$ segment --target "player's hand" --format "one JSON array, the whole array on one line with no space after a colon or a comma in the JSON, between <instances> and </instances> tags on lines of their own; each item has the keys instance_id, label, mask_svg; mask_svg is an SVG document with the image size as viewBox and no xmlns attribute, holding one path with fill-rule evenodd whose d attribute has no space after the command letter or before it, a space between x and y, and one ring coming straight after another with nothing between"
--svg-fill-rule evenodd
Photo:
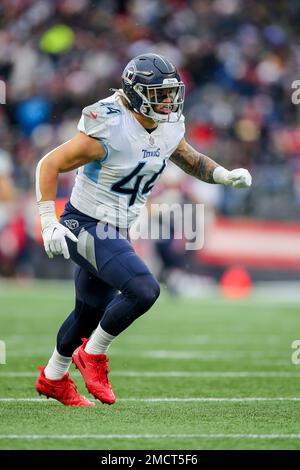
<instances>
[{"instance_id":1,"label":"player's hand","mask_svg":"<svg viewBox=\"0 0 300 470\"><path fill-rule=\"evenodd\" d=\"M242 168L236 169L229 171L222 167L217 167L214 172L213 178L216 183L219 183L227 186L231 186L235 188L249 188L252 183L252 178L248 170Z\"/></svg>"},{"instance_id":2,"label":"player's hand","mask_svg":"<svg viewBox=\"0 0 300 470\"><path fill-rule=\"evenodd\" d=\"M252 178L248 170L241 168L230 171L227 177L227 181L224 184L229 185L235 188L248 188L251 186L252 182Z\"/></svg>"},{"instance_id":3,"label":"player's hand","mask_svg":"<svg viewBox=\"0 0 300 470\"><path fill-rule=\"evenodd\" d=\"M66 260L70 258L68 247L65 238L66 237L77 243L78 241L77 237L67 228L58 222L52 222L43 229L42 234L44 245L45 250L49 258L53 258L54 255L63 255Z\"/></svg>"}]
</instances>

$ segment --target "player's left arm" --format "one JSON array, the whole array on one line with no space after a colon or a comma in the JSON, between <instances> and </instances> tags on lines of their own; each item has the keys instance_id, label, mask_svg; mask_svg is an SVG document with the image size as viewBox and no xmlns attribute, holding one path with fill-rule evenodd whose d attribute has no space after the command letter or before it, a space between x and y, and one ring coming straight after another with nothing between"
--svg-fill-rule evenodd
<instances>
[{"instance_id":1,"label":"player's left arm","mask_svg":"<svg viewBox=\"0 0 300 470\"><path fill-rule=\"evenodd\" d=\"M251 186L252 180L250 173L245 169L241 168L230 171L221 166L216 162L207 156L197 151L183 138L180 142L177 148L170 157L170 160L182 169L186 173L208 183L217 183L232 186L236 188L246 188Z\"/></svg>"}]
</instances>

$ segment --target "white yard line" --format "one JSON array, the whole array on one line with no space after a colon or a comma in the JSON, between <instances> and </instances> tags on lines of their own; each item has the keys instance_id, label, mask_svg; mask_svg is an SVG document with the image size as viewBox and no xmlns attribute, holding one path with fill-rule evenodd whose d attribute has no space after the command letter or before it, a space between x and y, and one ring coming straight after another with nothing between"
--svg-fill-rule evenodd
<instances>
[{"instance_id":1,"label":"white yard line","mask_svg":"<svg viewBox=\"0 0 300 470\"><path fill-rule=\"evenodd\" d=\"M145 350L140 353L140 357L155 360L176 360L185 361L193 359L194 360L205 361L217 361L222 362L230 360L236 361L239 359L258 360L276 364L280 361L284 365L288 364L289 357L286 362L280 360L285 356L285 352L269 353L263 350L251 351L229 350L224 350L220 349L216 350L197 350L197 351L183 350ZM44 356L48 357L51 349L46 347L38 347L31 349L27 348L19 349L15 348L12 350L7 346L7 358L11 357L12 358ZM115 348L110 355L112 357L133 357L133 352L129 350L126 351L120 348Z\"/></svg>"},{"instance_id":2,"label":"white yard line","mask_svg":"<svg viewBox=\"0 0 300 470\"><path fill-rule=\"evenodd\" d=\"M168 378L233 378L300 378L300 373L292 372L264 372L260 371L254 372L245 371L235 372L201 371L192 372L192 371L147 371L143 372L135 371L116 371L111 374L112 376L137 377L153 378L157 377L159 378L163 377Z\"/></svg>"},{"instance_id":3,"label":"white yard line","mask_svg":"<svg viewBox=\"0 0 300 470\"><path fill-rule=\"evenodd\" d=\"M116 401L121 402L142 402L155 403L198 402L230 402L228 403L238 402L242 403L247 402L281 402L296 401L300 401L300 396L298 397L181 397L160 397L138 398L131 397L129 398L120 398ZM49 401L44 398L18 398L7 397L3 398L0 398L0 403L11 402L23 402L42 403L57 402L51 398Z\"/></svg>"},{"instance_id":4,"label":"white yard line","mask_svg":"<svg viewBox=\"0 0 300 470\"><path fill-rule=\"evenodd\" d=\"M160 439L164 438L171 439L300 439L300 434L84 434L80 435L56 434L41 435L35 434L2 434L0 437L1 440L25 440L45 440L53 439L62 440L75 440L94 439L101 440L124 439Z\"/></svg>"},{"instance_id":5,"label":"white yard line","mask_svg":"<svg viewBox=\"0 0 300 470\"><path fill-rule=\"evenodd\" d=\"M220 337L217 335L193 335L170 338L168 335L162 334L149 335L143 334L128 334L123 339L123 346L125 348L133 343L142 343L143 345L147 342L154 344L164 344L168 343L173 345L202 345L213 344L214 346L219 345L241 345L244 347L246 342L253 343L253 340L257 340L260 334L265 345L266 344L275 344L283 342L280 334L276 335L268 335L266 339L265 333L257 333L259 332L247 333L243 332L242 338L235 333L230 334L227 332L225 337ZM25 333L21 335L15 334L7 335L3 338L10 346L20 343L23 345L24 341L33 342L36 346L38 343L45 344L45 342L52 344L54 338L53 334L29 334ZM18 349L15 346L14 349Z\"/></svg>"},{"instance_id":6,"label":"white yard line","mask_svg":"<svg viewBox=\"0 0 300 470\"><path fill-rule=\"evenodd\" d=\"M117 370L111 372L111 377L132 377L155 378L213 378L221 379L234 378L300 378L300 372L272 371L139 371L131 370L125 371ZM34 371L0 371L0 379L3 378L37 377L39 373ZM72 375L76 376L80 376L79 372L73 370Z\"/></svg>"}]
</instances>

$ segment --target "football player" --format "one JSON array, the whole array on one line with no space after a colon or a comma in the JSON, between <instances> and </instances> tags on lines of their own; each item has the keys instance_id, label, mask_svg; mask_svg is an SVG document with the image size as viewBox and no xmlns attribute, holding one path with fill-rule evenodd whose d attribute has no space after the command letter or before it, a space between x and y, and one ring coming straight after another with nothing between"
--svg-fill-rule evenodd
<instances>
[{"instance_id":1,"label":"football player","mask_svg":"<svg viewBox=\"0 0 300 470\"><path fill-rule=\"evenodd\" d=\"M83 406L94 406L92 402L77 392L75 383L70 379L68 371L72 360L80 371L89 392L103 403L113 404L116 399L108 377L108 359L106 354L111 342L135 320L150 309L158 297L160 290L158 282L143 261L136 254L129 240L128 231L142 209L151 190L164 170L169 159L190 175L209 183L218 183L244 189L251 185L251 176L246 169L227 170L208 157L195 150L185 139L185 127L182 113L184 101L184 85L175 67L164 57L154 54L145 54L138 56L129 62L122 75L122 87L110 96L84 108L78 126L79 132L70 140L44 156L37 165L36 176L36 191L45 250L49 257L62 254L66 258L71 257L76 264L75 279L75 306L58 331L56 346L47 366L39 367L40 373L36 383L36 390L41 394L52 397L66 405ZM69 201L60 220L56 219L55 200L59 173L77 169L76 181Z\"/></svg>"}]
</instances>

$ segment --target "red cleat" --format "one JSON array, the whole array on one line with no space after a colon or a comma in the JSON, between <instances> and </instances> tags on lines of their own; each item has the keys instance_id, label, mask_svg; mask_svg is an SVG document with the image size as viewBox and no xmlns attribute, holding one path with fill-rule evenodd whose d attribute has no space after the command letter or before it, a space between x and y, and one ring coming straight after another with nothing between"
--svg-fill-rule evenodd
<instances>
[{"instance_id":1,"label":"red cleat","mask_svg":"<svg viewBox=\"0 0 300 470\"><path fill-rule=\"evenodd\" d=\"M84 349L89 339L83 338L83 344L75 350L72 356L72 361L80 371L85 381L88 390L95 398L99 399L103 403L112 404L117 400L112 389L108 376L109 369L107 365L109 360L105 354L87 354Z\"/></svg>"},{"instance_id":2,"label":"red cleat","mask_svg":"<svg viewBox=\"0 0 300 470\"><path fill-rule=\"evenodd\" d=\"M62 379L56 380L51 380L46 377L44 372L45 366L43 367L37 366L41 373L36 382L35 387L37 391L40 395L46 395L48 399L49 397L54 398L59 401L65 405L74 406L95 406L95 403L91 402L85 397L81 395L77 392L77 387L74 381L69 378L69 373L65 374Z\"/></svg>"}]
</instances>

